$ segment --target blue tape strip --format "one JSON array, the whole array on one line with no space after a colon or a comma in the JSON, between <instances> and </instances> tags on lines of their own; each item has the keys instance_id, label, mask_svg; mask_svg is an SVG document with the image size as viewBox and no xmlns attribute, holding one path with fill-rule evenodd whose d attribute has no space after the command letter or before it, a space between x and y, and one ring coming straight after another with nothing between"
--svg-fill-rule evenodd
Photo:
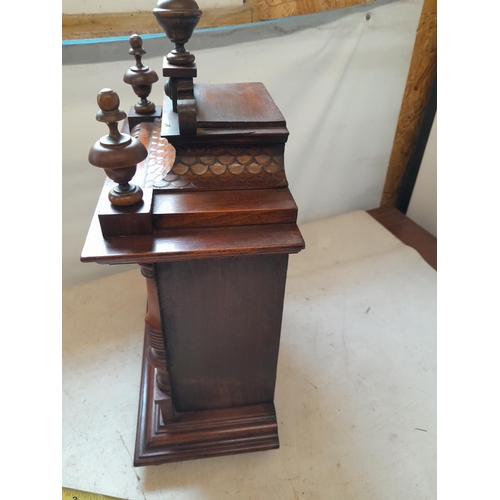
<instances>
[{"instance_id":1,"label":"blue tape strip","mask_svg":"<svg viewBox=\"0 0 500 500\"><path fill-rule=\"evenodd\" d=\"M68 45L82 45L91 44L112 42L121 41L127 41L131 38L128 36L121 36L119 37L95 38L91 39L71 40L63 40L62 43L63 46ZM145 35L141 35L141 39L150 39L154 38L165 37L165 34L147 34Z\"/></svg>"}]
</instances>

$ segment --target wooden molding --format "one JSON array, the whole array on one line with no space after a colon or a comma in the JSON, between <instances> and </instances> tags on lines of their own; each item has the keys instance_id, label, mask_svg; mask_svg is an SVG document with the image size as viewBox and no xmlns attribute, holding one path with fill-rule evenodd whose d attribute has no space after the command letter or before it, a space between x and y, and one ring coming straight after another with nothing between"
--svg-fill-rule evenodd
<instances>
[{"instance_id":1,"label":"wooden molding","mask_svg":"<svg viewBox=\"0 0 500 500\"><path fill-rule=\"evenodd\" d=\"M381 207L392 207L396 206L405 172L415 145L422 122L427 103L430 95L437 70L437 0L424 0L423 7L418 28L411 62L391 155L381 201Z\"/></svg>"},{"instance_id":2,"label":"wooden molding","mask_svg":"<svg viewBox=\"0 0 500 500\"><path fill-rule=\"evenodd\" d=\"M158 390L154 367L149 361L147 354L149 347L147 335L144 344L144 348L139 409L134 460L135 467L234 454L270 450L279 448L279 442L276 413L273 403L259 404L214 410L180 413L176 421L163 420L162 406L170 406L170 397Z\"/></svg>"},{"instance_id":3,"label":"wooden molding","mask_svg":"<svg viewBox=\"0 0 500 500\"><path fill-rule=\"evenodd\" d=\"M371 2L375 0L279 0L245 0L242 6L235 7L213 8L204 10L197 29L231 26L308 14L352 6ZM139 11L135 12L129 12L94 14L62 14L62 40L71 40L126 36L136 33L143 35L163 33L151 11Z\"/></svg>"}]
</instances>

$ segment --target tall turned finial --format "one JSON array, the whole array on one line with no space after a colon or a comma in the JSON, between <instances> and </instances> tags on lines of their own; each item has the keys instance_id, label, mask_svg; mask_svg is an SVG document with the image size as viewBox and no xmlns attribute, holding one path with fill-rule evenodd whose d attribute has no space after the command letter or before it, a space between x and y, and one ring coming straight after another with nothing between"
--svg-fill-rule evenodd
<instances>
[{"instance_id":1,"label":"tall turned finial","mask_svg":"<svg viewBox=\"0 0 500 500\"><path fill-rule=\"evenodd\" d=\"M188 42L192 35L195 28L198 23L202 13L195 0L158 0L157 7L152 11L158 22L170 40L175 44L175 48L167 55L167 60L170 64L180 66L191 66L195 60L195 56L185 49L184 45Z\"/></svg>"},{"instance_id":2,"label":"tall turned finial","mask_svg":"<svg viewBox=\"0 0 500 500\"><path fill-rule=\"evenodd\" d=\"M159 80L158 76L156 72L142 63L142 56L147 53L142 46L142 38L136 34L130 35L130 45L129 54L135 57L136 64L130 67L125 74L123 78L124 82L131 85L135 93L141 99L134 107L136 113L144 115L154 113L155 109L155 104L147 99L151 92L152 88L152 84Z\"/></svg>"},{"instance_id":3,"label":"tall turned finial","mask_svg":"<svg viewBox=\"0 0 500 500\"><path fill-rule=\"evenodd\" d=\"M96 116L97 121L106 123L109 128L109 133L94 144L89 153L89 162L93 165L104 169L108 177L118 184L110 190L108 197L112 204L120 206L126 206L135 204L142 200L143 193L141 188L129 182L135 174L138 163L145 159L148 154L147 150L141 142L135 138L119 132L118 127L118 122L126 118L126 113L119 108L120 102L118 95L112 89L102 89L97 96L97 102L100 109Z\"/></svg>"}]
</instances>

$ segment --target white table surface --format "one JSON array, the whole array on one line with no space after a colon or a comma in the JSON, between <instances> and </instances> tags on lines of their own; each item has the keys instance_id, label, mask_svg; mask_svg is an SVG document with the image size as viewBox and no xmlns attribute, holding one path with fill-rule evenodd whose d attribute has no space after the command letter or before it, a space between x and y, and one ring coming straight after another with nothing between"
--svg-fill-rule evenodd
<instances>
[{"instance_id":1,"label":"white table surface","mask_svg":"<svg viewBox=\"0 0 500 500\"><path fill-rule=\"evenodd\" d=\"M63 290L63 486L134 500L304 499L339 500L423 500L436 498L436 272L412 249L404 245L365 212L354 212L301 226L307 249L290 257L279 359L275 403L278 417L280 449L247 454L136 468L132 464L137 416L146 297L145 280L138 269Z\"/></svg>"}]
</instances>

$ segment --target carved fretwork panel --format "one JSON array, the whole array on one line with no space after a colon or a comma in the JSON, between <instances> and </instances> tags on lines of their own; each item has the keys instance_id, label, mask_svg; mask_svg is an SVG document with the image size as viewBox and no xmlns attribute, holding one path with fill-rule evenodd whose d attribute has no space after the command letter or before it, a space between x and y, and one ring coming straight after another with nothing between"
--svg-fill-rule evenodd
<instances>
[{"instance_id":1,"label":"carved fretwork panel","mask_svg":"<svg viewBox=\"0 0 500 500\"><path fill-rule=\"evenodd\" d=\"M145 187L160 189L188 189L193 188L214 189L235 188L246 189L276 187L284 187L288 186L284 168L284 144L256 146L240 145L213 147L200 146L196 147L178 147L177 150L164 138L160 134L161 123L157 121L154 126L150 144Z\"/></svg>"}]
</instances>

